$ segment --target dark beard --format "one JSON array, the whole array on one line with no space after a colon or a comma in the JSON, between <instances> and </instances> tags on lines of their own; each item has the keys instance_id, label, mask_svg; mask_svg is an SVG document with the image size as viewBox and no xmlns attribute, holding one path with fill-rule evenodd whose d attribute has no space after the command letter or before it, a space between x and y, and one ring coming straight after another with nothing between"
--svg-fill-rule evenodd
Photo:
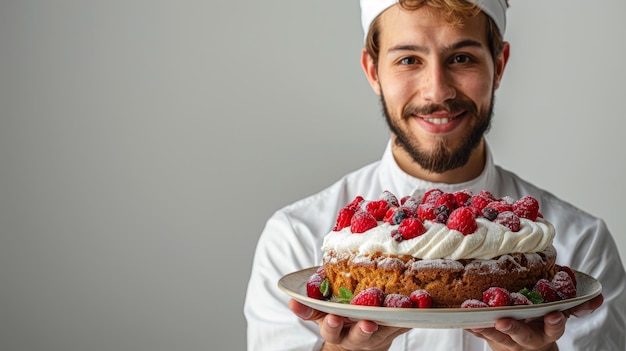
<instances>
[{"instance_id":1,"label":"dark beard","mask_svg":"<svg viewBox=\"0 0 626 351\"><path fill-rule=\"evenodd\" d=\"M477 123L469 133L463 139L463 144L459 147L452 149L445 144L444 140L440 140L433 151L424 150L420 148L419 140L417 140L407 133L402 130L397 124L395 124L388 111L382 92L380 99L384 115L391 132L395 134L395 144L405 150L420 167L432 173L440 174L466 165L472 153L479 145L483 137L490 129L493 112L494 102L494 97L493 92L489 110L479 115L475 104L469 100L456 100L452 102L447 102L440 106L426 106L422 107L408 106L403 112L402 120L406 120L416 114L427 114L439 110L445 110L453 113L457 111L465 110L469 117L474 119Z\"/></svg>"}]
</instances>

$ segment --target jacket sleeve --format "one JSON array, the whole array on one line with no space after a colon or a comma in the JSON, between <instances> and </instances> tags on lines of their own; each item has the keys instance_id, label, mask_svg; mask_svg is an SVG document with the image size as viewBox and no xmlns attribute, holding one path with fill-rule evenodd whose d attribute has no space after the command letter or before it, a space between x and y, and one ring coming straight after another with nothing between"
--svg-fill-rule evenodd
<instances>
[{"instance_id":1,"label":"jacket sleeve","mask_svg":"<svg viewBox=\"0 0 626 351\"><path fill-rule=\"evenodd\" d=\"M247 322L247 330L248 350L320 350L322 343L319 334L318 325L313 322L300 320L288 307L289 296L278 288L277 284L280 278L286 274L309 267L319 265L321 261L317 248L319 244L310 232L309 226L294 224L292 219L280 210L269 219L259 239L253 261L250 278L244 305L244 312Z\"/></svg>"},{"instance_id":2,"label":"jacket sleeve","mask_svg":"<svg viewBox=\"0 0 626 351\"><path fill-rule=\"evenodd\" d=\"M597 219L592 219L584 221L578 219L586 216L582 214L576 218L566 218L567 223L561 222L557 230L557 236L561 237L561 246L558 250L560 264L569 266L574 269L588 274L600 281L604 298L604 303L600 308L590 315L578 318L571 315L567 323L565 334L558 343L562 350L608 351L613 350L626 350L626 339L624 332L626 325L626 274L615 243L604 221Z\"/></svg>"}]
</instances>

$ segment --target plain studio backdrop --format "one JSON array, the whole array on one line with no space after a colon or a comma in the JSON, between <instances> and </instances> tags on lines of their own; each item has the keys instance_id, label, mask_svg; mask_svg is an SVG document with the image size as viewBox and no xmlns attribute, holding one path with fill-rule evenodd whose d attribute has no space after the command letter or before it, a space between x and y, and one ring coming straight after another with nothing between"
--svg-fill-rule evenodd
<instances>
[{"instance_id":1,"label":"plain studio backdrop","mask_svg":"<svg viewBox=\"0 0 626 351\"><path fill-rule=\"evenodd\" d=\"M362 37L357 0L276 1L124 0L105 1L53 0L2 0L0 10L0 350L92 351L243 350L246 344L242 308L255 244L267 218L277 209L325 187L345 173L380 158L388 136L377 99L368 86L359 64ZM626 237L623 232L625 153L623 99L626 77L625 2L620 0L590 1L511 0L507 38L512 43L511 58L496 100L494 125L488 137L498 163L608 222L622 254L626 256Z\"/></svg>"}]
</instances>

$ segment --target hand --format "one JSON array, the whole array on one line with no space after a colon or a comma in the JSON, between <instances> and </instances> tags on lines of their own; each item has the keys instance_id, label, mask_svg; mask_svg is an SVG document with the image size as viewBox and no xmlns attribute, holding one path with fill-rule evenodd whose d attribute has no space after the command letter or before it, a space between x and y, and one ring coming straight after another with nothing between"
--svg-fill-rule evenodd
<instances>
[{"instance_id":1,"label":"hand","mask_svg":"<svg viewBox=\"0 0 626 351\"><path fill-rule=\"evenodd\" d=\"M496 321L494 328L480 329L472 329L468 331L480 338L485 339L491 348L495 351L519 351L526 350L547 351L558 350L556 342L564 333L567 319L570 315L581 317L588 315L600 307L603 302L603 296L600 295L595 298L573 308L560 312L556 311L548 314L542 318L528 321L518 321L506 318Z\"/></svg>"},{"instance_id":2,"label":"hand","mask_svg":"<svg viewBox=\"0 0 626 351\"><path fill-rule=\"evenodd\" d=\"M380 326L373 322L365 320L353 321L348 318L322 312L311 308L292 299L289 303L289 307L299 318L316 322L319 325L321 337L326 341L322 349L323 350L388 350L393 340L398 336L408 331L410 329L403 328Z\"/></svg>"},{"instance_id":3,"label":"hand","mask_svg":"<svg viewBox=\"0 0 626 351\"><path fill-rule=\"evenodd\" d=\"M572 308L563 312L568 317L572 315L576 317L583 317L592 313L602 305L604 299L602 293L596 297L592 299Z\"/></svg>"}]
</instances>

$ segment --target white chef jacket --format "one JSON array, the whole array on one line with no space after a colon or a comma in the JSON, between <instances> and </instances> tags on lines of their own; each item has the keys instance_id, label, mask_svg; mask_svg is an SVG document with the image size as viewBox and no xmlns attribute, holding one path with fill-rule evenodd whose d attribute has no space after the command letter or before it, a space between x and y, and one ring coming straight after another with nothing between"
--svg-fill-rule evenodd
<instances>
[{"instance_id":1,"label":"white chef jacket","mask_svg":"<svg viewBox=\"0 0 626 351\"><path fill-rule=\"evenodd\" d=\"M322 264L322 239L333 227L338 211L358 195L371 199L378 198L385 189L399 196L423 194L427 189L438 188L447 192L468 189L475 193L485 189L500 197L507 195L517 199L529 194L539 200L541 212L556 228L554 244L558 254L557 263L588 274L598 279L603 286L604 304L592 314L583 318L569 317L564 335L558 342L561 350L601 351L626 350L626 275L614 241L603 220L594 217L523 180L514 174L495 165L488 147L486 165L482 173L476 179L460 184L431 183L411 176L400 169L391 153L391 145L389 141L382 159L344 176L339 181L322 191L279 210L269 219L259 239L254 258L244 308L247 324L248 350L274 351L285 350L319 350L323 342L316 322L300 320L288 307L289 296L277 288L277 281L286 274ZM458 350L469 351L490 350L484 341L461 329L414 329L394 339L390 351L408 350L445 351Z\"/></svg>"}]
</instances>

